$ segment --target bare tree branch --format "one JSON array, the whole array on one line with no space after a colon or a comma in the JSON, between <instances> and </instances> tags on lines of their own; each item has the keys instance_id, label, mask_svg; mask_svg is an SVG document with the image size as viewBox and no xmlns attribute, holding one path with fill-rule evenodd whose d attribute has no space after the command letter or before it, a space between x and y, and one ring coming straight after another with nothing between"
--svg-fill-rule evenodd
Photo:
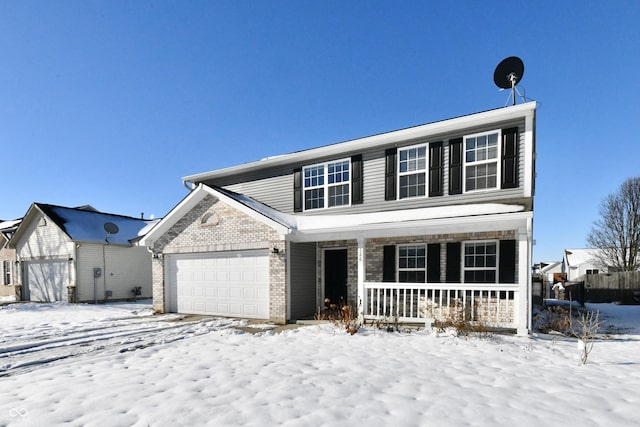
<instances>
[{"instance_id":1,"label":"bare tree branch","mask_svg":"<svg viewBox=\"0 0 640 427\"><path fill-rule=\"evenodd\" d=\"M640 176L626 179L617 191L607 196L601 204L599 213L601 218L594 222L594 226L586 239L590 247L599 249L596 261L602 267L612 267L619 271L636 271L640 266Z\"/></svg>"}]
</instances>

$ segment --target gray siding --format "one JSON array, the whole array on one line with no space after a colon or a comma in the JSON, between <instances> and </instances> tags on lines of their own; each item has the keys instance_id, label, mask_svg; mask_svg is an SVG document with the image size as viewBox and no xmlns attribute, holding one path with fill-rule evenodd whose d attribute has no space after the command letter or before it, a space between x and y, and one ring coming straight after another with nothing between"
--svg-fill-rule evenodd
<instances>
[{"instance_id":1,"label":"gray siding","mask_svg":"<svg viewBox=\"0 0 640 427\"><path fill-rule=\"evenodd\" d=\"M523 118L516 121L497 122L488 126L460 129L454 133L436 134L423 138L400 141L393 144L359 153L345 153L339 157L348 157L355 154L363 154L363 203L344 208L322 209L306 212L307 215L326 214L339 214L362 213L383 211L487 202L510 203L524 204L531 210L531 200L524 200L525 166L527 162L533 162L532 153L525 151L525 122ZM449 179L448 172L449 140L467 135L498 129L503 129L517 126L519 130L519 188L504 190L497 190L451 195L447 195ZM385 149L396 146L400 148L421 143L444 141L444 196L426 197L389 201L384 200ZM255 170L213 181L204 181L210 185L219 186L251 197L267 205L286 213L293 213L293 172L295 168L338 158L322 158L302 164L293 164L271 169Z\"/></svg>"},{"instance_id":2,"label":"gray siding","mask_svg":"<svg viewBox=\"0 0 640 427\"><path fill-rule=\"evenodd\" d=\"M272 177L264 178L260 178L226 186L226 188L232 191L250 196L269 206L282 212L293 213L293 169L288 169L286 175L279 175Z\"/></svg>"},{"instance_id":3,"label":"gray siding","mask_svg":"<svg viewBox=\"0 0 640 427\"><path fill-rule=\"evenodd\" d=\"M290 320L307 319L312 318L317 309L316 292L316 243L292 243L290 247L290 308L291 306Z\"/></svg>"}]
</instances>

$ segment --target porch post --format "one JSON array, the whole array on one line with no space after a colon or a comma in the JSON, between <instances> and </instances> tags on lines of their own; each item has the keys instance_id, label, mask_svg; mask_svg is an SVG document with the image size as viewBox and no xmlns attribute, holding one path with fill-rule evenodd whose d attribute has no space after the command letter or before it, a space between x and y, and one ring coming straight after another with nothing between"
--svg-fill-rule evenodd
<instances>
[{"instance_id":1,"label":"porch post","mask_svg":"<svg viewBox=\"0 0 640 427\"><path fill-rule=\"evenodd\" d=\"M518 282L519 286L518 299L518 305L517 334L521 336L525 336L529 334L531 321L531 314L529 310L530 306L531 292L531 248L532 234L531 219L527 219L527 224L526 229L518 233L518 251L519 255L518 270Z\"/></svg>"},{"instance_id":2,"label":"porch post","mask_svg":"<svg viewBox=\"0 0 640 427\"><path fill-rule=\"evenodd\" d=\"M364 281L365 273L364 269L365 261L364 263L365 253L365 238L361 236L357 238L357 297L358 305L357 309L358 313L358 318L361 323L364 319L364 306L365 302L364 285Z\"/></svg>"}]
</instances>

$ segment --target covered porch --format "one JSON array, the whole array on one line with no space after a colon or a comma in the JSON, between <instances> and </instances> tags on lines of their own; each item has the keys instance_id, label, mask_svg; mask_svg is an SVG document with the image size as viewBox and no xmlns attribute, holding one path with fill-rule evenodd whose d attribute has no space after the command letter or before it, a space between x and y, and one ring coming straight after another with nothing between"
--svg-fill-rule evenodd
<instances>
[{"instance_id":1,"label":"covered porch","mask_svg":"<svg viewBox=\"0 0 640 427\"><path fill-rule=\"evenodd\" d=\"M289 253L295 253L299 243L314 243L316 248L315 258L316 282L316 307L322 306L326 296L327 253L341 247L348 264L346 302L355 310L362 321L384 320L389 322L431 324L436 321L444 322L462 320L492 328L516 330L519 335L527 335L531 329L530 308L532 217L531 212L509 212L465 217L428 219L420 221L408 221L336 228L334 223L332 228L300 229L288 236L292 245ZM495 242L499 252L502 242L509 239L514 256L509 277L505 279L497 266L495 279L478 282L462 276L454 277L449 274L447 263L451 262L449 247L452 243L464 250L462 243L476 240ZM417 280L396 274L391 281L383 270L386 248L394 245L398 248L405 246L423 246L426 252L437 256L424 255L426 278ZM399 253L394 260L397 271L399 264ZM462 264L465 260L458 258L454 263ZM290 267L296 269L295 261Z\"/></svg>"}]
</instances>

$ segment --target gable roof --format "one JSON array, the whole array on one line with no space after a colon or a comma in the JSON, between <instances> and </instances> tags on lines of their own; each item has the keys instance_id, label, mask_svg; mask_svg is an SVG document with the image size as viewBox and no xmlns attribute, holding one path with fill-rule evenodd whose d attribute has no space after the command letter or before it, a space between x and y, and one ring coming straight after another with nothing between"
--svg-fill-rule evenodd
<instances>
[{"instance_id":1,"label":"gable roof","mask_svg":"<svg viewBox=\"0 0 640 427\"><path fill-rule=\"evenodd\" d=\"M17 241L26 228L26 224L32 221L38 211L50 220L73 241L104 243L119 245L131 245L131 240L139 238L140 234L151 221L121 215L99 212L89 206L85 206L78 208L72 208L40 203L33 203L11 241ZM118 233L110 234L104 229L107 223L115 224L118 229Z\"/></svg>"},{"instance_id":2,"label":"gable roof","mask_svg":"<svg viewBox=\"0 0 640 427\"><path fill-rule=\"evenodd\" d=\"M249 163L183 177L183 184L191 183L196 184L209 180L260 169L280 166L309 161L322 157L338 155L392 145L397 142L454 132L467 128L484 125L497 121L503 121L532 115L536 107L536 102L530 102L522 104L495 109L393 131L324 146L271 157Z\"/></svg>"},{"instance_id":3,"label":"gable roof","mask_svg":"<svg viewBox=\"0 0 640 427\"><path fill-rule=\"evenodd\" d=\"M144 246L152 246L154 241L165 233L193 208L208 195L215 197L248 215L254 219L268 225L281 235L288 234L291 230L288 224L276 215L270 215L259 209L255 209L248 204L240 202L237 197L232 197L232 192L210 187L203 184L200 184L194 189L144 236L140 240L138 244ZM278 211L260 204L266 208L271 209L274 213Z\"/></svg>"}]
</instances>

